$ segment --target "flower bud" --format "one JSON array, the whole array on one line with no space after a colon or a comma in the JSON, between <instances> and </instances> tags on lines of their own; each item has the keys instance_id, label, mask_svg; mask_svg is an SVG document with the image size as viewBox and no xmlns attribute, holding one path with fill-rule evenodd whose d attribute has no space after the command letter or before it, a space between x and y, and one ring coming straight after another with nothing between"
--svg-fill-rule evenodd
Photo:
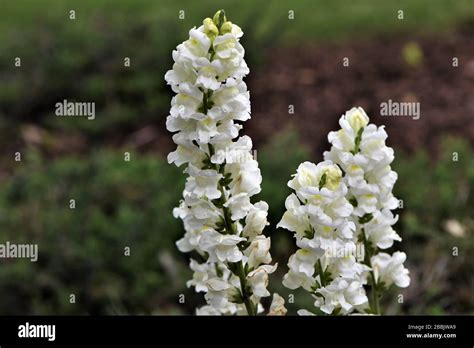
<instances>
[{"instance_id":1,"label":"flower bud","mask_svg":"<svg viewBox=\"0 0 474 348\"><path fill-rule=\"evenodd\" d=\"M204 27L204 31L207 36L212 40L219 34L219 31L216 25L211 18L205 18L203 22Z\"/></svg>"},{"instance_id":2,"label":"flower bud","mask_svg":"<svg viewBox=\"0 0 474 348\"><path fill-rule=\"evenodd\" d=\"M262 263L271 263L271 257L269 252L271 244L270 238L268 236L267 238L262 235L258 235L251 243L250 246L246 249L246 253L248 256L248 264L252 269L258 266Z\"/></svg>"},{"instance_id":3,"label":"flower bud","mask_svg":"<svg viewBox=\"0 0 474 348\"><path fill-rule=\"evenodd\" d=\"M217 11L213 18L213 21L218 28L224 24L227 20L224 10L221 10Z\"/></svg>"},{"instance_id":4,"label":"flower bud","mask_svg":"<svg viewBox=\"0 0 474 348\"><path fill-rule=\"evenodd\" d=\"M222 26L220 30L221 34L223 35L227 33L231 33L232 31L232 22L228 21L226 21Z\"/></svg>"},{"instance_id":5,"label":"flower bud","mask_svg":"<svg viewBox=\"0 0 474 348\"><path fill-rule=\"evenodd\" d=\"M362 108L358 107L360 108L354 108L350 110L347 114L347 120L349 124L355 132L358 132L360 128L364 127L368 124L369 120L369 119L365 112Z\"/></svg>"}]
</instances>

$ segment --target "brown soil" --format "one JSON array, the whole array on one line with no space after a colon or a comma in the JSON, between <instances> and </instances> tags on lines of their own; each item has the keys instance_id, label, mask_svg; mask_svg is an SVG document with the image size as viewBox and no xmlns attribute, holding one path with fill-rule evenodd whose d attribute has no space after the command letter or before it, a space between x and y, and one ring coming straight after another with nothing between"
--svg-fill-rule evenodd
<instances>
[{"instance_id":1,"label":"brown soil","mask_svg":"<svg viewBox=\"0 0 474 348\"><path fill-rule=\"evenodd\" d=\"M353 106L362 106L375 124L385 125L389 136L388 144L411 151L421 149L436 151L440 138L447 134L451 134L467 138L474 144L474 35L458 33L441 39L434 37L379 39L370 41L336 45L285 47L272 50L265 61L265 66L258 70L254 69L248 81L252 104L252 119L246 123L244 132L253 138L257 147L263 144L284 127L292 125L298 129L304 142L309 146L317 158L328 148L327 133L338 128L338 118ZM380 104L389 99L396 101L420 101L421 116L419 120L414 120L410 117L380 117ZM423 59L417 67L410 66L401 54L406 43L415 41L423 51ZM343 57L349 57L349 67L343 67ZM459 67L453 67L453 57L459 58ZM294 115L288 113L289 105L294 105Z\"/></svg>"},{"instance_id":2,"label":"brown soil","mask_svg":"<svg viewBox=\"0 0 474 348\"><path fill-rule=\"evenodd\" d=\"M408 37L382 38L356 42L275 48L270 50L260 66L251 66L251 73L247 80L252 102L252 119L246 122L243 132L251 136L257 149L287 127L294 127L299 131L302 141L313 151L314 161L321 159L322 152L329 149L327 135L329 131L338 129L338 118L353 106L362 106L377 125L385 125L389 136L388 145L411 151L425 149L434 154L440 139L448 133L470 139L474 146L474 36L471 29L468 33L461 32L440 38L434 37ZM127 128L122 131L104 135L102 144L108 147L134 148L141 152L159 153L165 155L176 148L165 126L167 110L163 110L163 115L158 122L138 125L133 129ZM71 153L85 153L90 148L87 137L78 133L61 134L47 131L35 123L22 125L21 137L23 145L41 146L45 144L45 138L50 139L47 152L54 156ZM418 121L408 117L380 117L380 104L389 99L400 102L417 100L421 105L421 116ZM408 42L416 42L424 53L419 66L411 66L403 59L402 50ZM13 140L10 145L12 153L20 147ZM452 67L453 56L459 59L459 67ZM344 57L349 58L349 67L342 66ZM288 114L289 104L294 106L294 114ZM0 177L7 175L8 170L0 171Z\"/></svg>"}]
</instances>

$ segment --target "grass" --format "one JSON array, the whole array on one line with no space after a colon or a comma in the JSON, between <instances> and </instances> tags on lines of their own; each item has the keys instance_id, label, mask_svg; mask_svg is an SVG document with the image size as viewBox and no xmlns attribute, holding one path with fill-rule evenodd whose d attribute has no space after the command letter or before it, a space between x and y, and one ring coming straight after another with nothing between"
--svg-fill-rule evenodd
<instances>
[{"instance_id":1,"label":"grass","mask_svg":"<svg viewBox=\"0 0 474 348\"><path fill-rule=\"evenodd\" d=\"M220 8L224 8L233 22L246 25L244 30L253 32L258 38L273 37L276 41L331 40L375 33L408 32L415 30L436 32L452 28L453 24L472 18L474 14L474 4L469 0L415 0L391 1L363 0L356 1L340 0L327 1L321 0L301 0L295 1L273 0L204 0L200 1L186 0L177 1L163 0L156 1L146 0L120 0L116 1L104 0L94 1L90 0L69 2L50 0L41 2L29 0L4 0L0 17L0 39L4 39L29 30L37 30L42 24L56 22L57 27L62 30L87 32L99 28L104 31L113 30L114 25L133 26L137 23L149 26L156 35L157 41L173 38L180 42L190 27L200 24L203 18L211 15ZM69 10L76 10L76 19L73 23L69 19ZM404 11L404 20L397 19L399 9ZM177 19L180 10L184 11L185 20ZM288 20L289 11L294 11L294 20ZM23 42L18 45L34 44Z\"/></svg>"}]
</instances>

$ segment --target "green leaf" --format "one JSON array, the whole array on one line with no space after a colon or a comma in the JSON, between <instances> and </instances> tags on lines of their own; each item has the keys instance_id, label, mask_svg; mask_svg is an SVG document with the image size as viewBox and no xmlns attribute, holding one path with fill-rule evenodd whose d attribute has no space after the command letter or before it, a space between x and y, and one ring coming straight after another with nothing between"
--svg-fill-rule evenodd
<instances>
[{"instance_id":1,"label":"green leaf","mask_svg":"<svg viewBox=\"0 0 474 348\"><path fill-rule=\"evenodd\" d=\"M324 173L321 178L319 184L319 189L322 189L326 183L327 177L326 173Z\"/></svg>"},{"instance_id":2,"label":"green leaf","mask_svg":"<svg viewBox=\"0 0 474 348\"><path fill-rule=\"evenodd\" d=\"M358 202L356 198L355 197L351 197L349 200L349 204L350 202L353 207L357 207L358 206Z\"/></svg>"},{"instance_id":3,"label":"green leaf","mask_svg":"<svg viewBox=\"0 0 474 348\"><path fill-rule=\"evenodd\" d=\"M304 231L304 234L306 238L311 239L314 237L315 231L313 227L311 225L310 230L308 230Z\"/></svg>"},{"instance_id":4,"label":"green leaf","mask_svg":"<svg viewBox=\"0 0 474 348\"><path fill-rule=\"evenodd\" d=\"M373 219L373 215L372 213L368 213L359 218L359 222L360 224L364 224L369 222Z\"/></svg>"},{"instance_id":5,"label":"green leaf","mask_svg":"<svg viewBox=\"0 0 474 348\"><path fill-rule=\"evenodd\" d=\"M353 151L351 151L354 155L359 152L360 148L359 149L360 145L362 136L363 130L364 132L364 127L361 127L358 131L355 140L355 147Z\"/></svg>"}]
</instances>

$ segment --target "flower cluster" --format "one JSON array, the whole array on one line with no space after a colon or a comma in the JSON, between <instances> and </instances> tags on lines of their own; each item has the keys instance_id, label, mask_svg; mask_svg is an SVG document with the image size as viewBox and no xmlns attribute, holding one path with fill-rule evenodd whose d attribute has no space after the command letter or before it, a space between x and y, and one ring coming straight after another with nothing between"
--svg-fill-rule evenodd
<instances>
[{"instance_id":1,"label":"flower cluster","mask_svg":"<svg viewBox=\"0 0 474 348\"><path fill-rule=\"evenodd\" d=\"M197 310L197 314L219 315L224 314L245 314L254 315L261 311L260 298L271 295L267 289L268 276L275 271L277 265L270 265L270 239L261 234L267 223L268 204L262 201L252 205L251 197L259 192L262 179L258 163L252 156L252 142L248 136L239 137L240 122L250 119L250 106L249 93L243 79L249 71L244 59L244 50L239 40L243 34L240 28L226 19L223 11L218 11L214 17L205 19L202 26L190 30L189 39L179 45L173 53L174 64L172 69L166 73L165 79L176 94L172 100L170 114L167 119L167 129L175 133L172 137L178 148L168 156L168 161L179 166L186 164L185 171L188 175L181 203L174 211L174 216L182 219L186 233L176 244L181 252L194 252L198 260L192 259L190 265L195 275L186 285L194 286L197 292L204 292L207 305ZM275 302L272 306L273 312L282 312L281 298L274 295Z\"/></svg>"},{"instance_id":2,"label":"flower cluster","mask_svg":"<svg viewBox=\"0 0 474 348\"><path fill-rule=\"evenodd\" d=\"M342 173L339 167L330 161L325 161L316 165L307 161L300 165L292 180L287 185L295 191L286 200L286 210L278 226L295 232L296 243L299 248L289 259L289 272L284 276L283 284L290 289L301 287L310 292L315 300L314 305L323 312L328 314L335 313L348 314L355 310L362 310L367 306L368 300L363 287L366 282L369 268L361 263L356 258L355 225L349 218L353 212L353 207L346 198L348 188L342 179ZM300 311L299 314L307 314L310 312Z\"/></svg>"},{"instance_id":3,"label":"flower cluster","mask_svg":"<svg viewBox=\"0 0 474 348\"><path fill-rule=\"evenodd\" d=\"M299 250L289 258L289 270L284 280L284 285L293 289L301 286L314 295L316 307L328 314L347 314L353 311L379 313L378 301L382 291L392 284L402 287L408 287L410 280L407 269L402 265L407 256L402 252L396 252L392 255L378 251L389 248L402 238L392 228L398 218L391 213L398 205L398 200L391 194L398 175L389 167L394 158L394 151L384 143L387 137L384 128L369 124L369 119L362 108L353 108L340 118L340 131L329 133L328 139L332 146L324 155L325 161L316 165L306 162L300 165L294 177L287 185L296 192L287 198L286 211L279 225L294 232ZM365 290L370 285L372 297L370 304Z\"/></svg>"},{"instance_id":4,"label":"flower cluster","mask_svg":"<svg viewBox=\"0 0 474 348\"><path fill-rule=\"evenodd\" d=\"M402 265L407 256L402 252L396 252L392 255L378 251L392 247L394 241L401 241L401 238L392 227L399 218L391 212L398 207L399 201L394 197L392 190L397 179L397 173L391 169L390 165L394 159L394 150L385 144L387 134L383 126L379 127L373 124L369 124L369 118L361 107L349 110L340 119L339 123L341 128L338 132L329 132L328 139L332 146L331 150L324 153L325 159L331 160L339 165L345 173L344 180L349 189L348 198L354 208L351 219L355 223L359 242L363 243L366 255L366 264L371 267L372 289L376 296L387 287L394 283L400 287L406 287L410 284L409 271ZM378 298L373 299L373 311L378 312Z\"/></svg>"}]
</instances>

